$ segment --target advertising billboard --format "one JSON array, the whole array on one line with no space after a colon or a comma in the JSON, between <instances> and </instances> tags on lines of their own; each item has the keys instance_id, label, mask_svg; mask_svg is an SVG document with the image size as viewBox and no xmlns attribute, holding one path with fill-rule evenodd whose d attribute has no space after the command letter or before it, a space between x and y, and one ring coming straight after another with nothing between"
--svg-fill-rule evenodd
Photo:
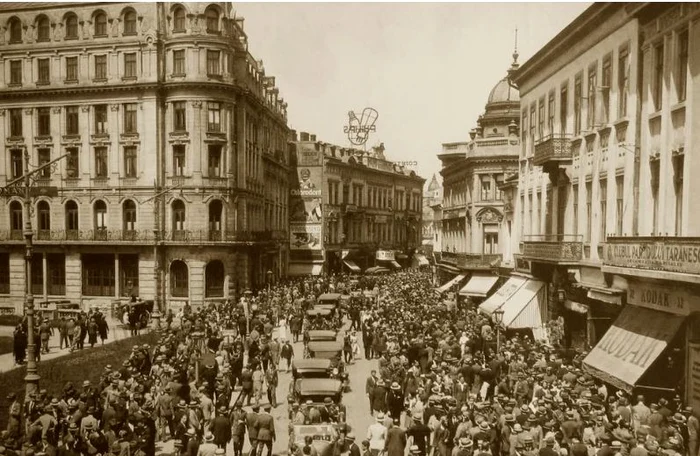
<instances>
[{"instance_id":1,"label":"advertising billboard","mask_svg":"<svg viewBox=\"0 0 700 456\"><path fill-rule=\"evenodd\" d=\"M290 250L322 250L322 225L319 223L290 223Z\"/></svg>"},{"instance_id":2,"label":"advertising billboard","mask_svg":"<svg viewBox=\"0 0 700 456\"><path fill-rule=\"evenodd\" d=\"M297 150L297 178L290 190L290 250L322 250L322 238L323 206L322 202L323 192L323 153L313 148L302 148Z\"/></svg>"}]
</instances>

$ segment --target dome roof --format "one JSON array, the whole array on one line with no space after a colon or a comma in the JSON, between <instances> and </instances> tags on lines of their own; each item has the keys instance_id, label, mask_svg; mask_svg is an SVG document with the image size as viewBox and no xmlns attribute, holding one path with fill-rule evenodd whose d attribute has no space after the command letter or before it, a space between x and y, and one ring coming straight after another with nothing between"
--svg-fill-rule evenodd
<instances>
[{"instance_id":1,"label":"dome roof","mask_svg":"<svg viewBox=\"0 0 700 456\"><path fill-rule=\"evenodd\" d=\"M520 100L518 88L510 81L509 77L505 77L496 84L490 93L487 104L506 102L519 103Z\"/></svg>"}]
</instances>

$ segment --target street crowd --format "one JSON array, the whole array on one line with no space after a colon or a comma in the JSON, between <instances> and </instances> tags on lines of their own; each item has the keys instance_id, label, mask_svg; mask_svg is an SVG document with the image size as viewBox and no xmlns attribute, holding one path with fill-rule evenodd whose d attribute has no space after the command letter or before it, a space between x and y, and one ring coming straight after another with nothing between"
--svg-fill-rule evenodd
<instances>
[{"instance_id":1,"label":"street crowd","mask_svg":"<svg viewBox=\"0 0 700 456\"><path fill-rule=\"evenodd\" d=\"M278 366L288 370L294 355L290 342L307 339L309 330L335 328L344 321L346 329L343 347L346 363L364 357L377 365L364 385L351 385L367 393L367 410L375 422L364 431L346 422L346 448L352 456L515 456L616 456L697 455L699 423L691 408L684 406L679 396L654 395L653 404L642 395L632 396L586 374L580 366L581 357L564 348L535 341L526 334L502 335L498 351L494 325L472 305L447 305L435 291L429 270L408 270L389 274L352 279L347 276L308 278L278 283L254 296L249 293L239 302L212 303L197 310L187 305L178 313L167 312L155 345L134 346L131 355L120 365L106 367L98 383L67 384L55 395L41 389L26 400L21 394L10 393L9 424L0 436L0 455L95 456L150 456L156 454L156 443L173 439L177 455L210 456L225 454L230 443L235 456L242 456L245 441L249 442L250 456L270 456L277 432L271 411L277 404ZM334 321L322 318L309 321L304 312L325 291L352 296ZM298 409L299 404L292 404L292 422L341 421L327 410ZM319 456L309 442L291 451L302 456Z\"/></svg>"}]
</instances>

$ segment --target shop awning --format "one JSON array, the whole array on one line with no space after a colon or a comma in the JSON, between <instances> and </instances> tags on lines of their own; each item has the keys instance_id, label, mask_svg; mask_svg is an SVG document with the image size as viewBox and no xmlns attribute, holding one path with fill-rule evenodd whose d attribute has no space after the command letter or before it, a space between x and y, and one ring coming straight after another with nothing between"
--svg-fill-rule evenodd
<instances>
[{"instance_id":1,"label":"shop awning","mask_svg":"<svg viewBox=\"0 0 700 456\"><path fill-rule=\"evenodd\" d=\"M466 277L465 276L464 274L460 274L455 277L449 281L438 288L436 289L439 293L443 293L453 287Z\"/></svg>"},{"instance_id":2,"label":"shop awning","mask_svg":"<svg viewBox=\"0 0 700 456\"><path fill-rule=\"evenodd\" d=\"M301 276L312 275L316 276L321 274L323 268L323 264L315 263L290 263L288 269L288 276Z\"/></svg>"},{"instance_id":3,"label":"shop awning","mask_svg":"<svg viewBox=\"0 0 700 456\"><path fill-rule=\"evenodd\" d=\"M491 296L485 301L479 305L479 311L487 315L492 315L494 311L502 307L507 300L511 297L526 283L527 279L519 276L514 276L509 278L507 282L503 285Z\"/></svg>"},{"instance_id":4,"label":"shop awning","mask_svg":"<svg viewBox=\"0 0 700 456\"><path fill-rule=\"evenodd\" d=\"M451 273L458 274L462 271L458 268L454 267L444 263L439 263L438 266L441 269Z\"/></svg>"},{"instance_id":5,"label":"shop awning","mask_svg":"<svg viewBox=\"0 0 700 456\"><path fill-rule=\"evenodd\" d=\"M618 318L583 361L583 368L591 374L621 389L630 392L645 372L661 354L677 333L685 317L631 305L627 305L623 309Z\"/></svg>"},{"instance_id":6,"label":"shop awning","mask_svg":"<svg viewBox=\"0 0 700 456\"><path fill-rule=\"evenodd\" d=\"M464 287L460 290L459 294L463 296L486 297L498 280L498 276L488 275L473 275Z\"/></svg>"},{"instance_id":7,"label":"shop awning","mask_svg":"<svg viewBox=\"0 0 700 456\"><path fill-rule=\"evenodd\" d=\"M546 314L544 290L544 283L540 281L532 279L526 279L524 285L517 290L504 304L501 308L503 315L502 326L509 329L531 328L535 329L543 327L542 315Z\"/></svg>"},{"instance_id":8,"label":"shop awning","mask_svg":"<svg viewBox=\"0 0 700 456\"><path fill-rule=\"evenodd\" d=\"M430 263L429 262L427 258L423 255L419 254L415 254L414 257L414 258L418 263L419 266L429 266Z\"/></svg>"},{"instance_id":9,"label":"shop awning","mask_svg":"<svg viewBox=\"0 0 700 456\"><path fill-rule=\"evenodd\" d=\"M396 269L400 269L401 267L401 265L397 262L394 260L393 260L389 263Z\"/></svg>"},{"instance_id":10,"label":"shop awning","mask_svg":"<svg viewBox=\"0 0 700 456\"><path fill-rule=\"evenodd\" d=\"M361 272L361 268L354 262L350 260L343 260L343 263L352 271L357 273Z\"/></svg>"}]
</instances>

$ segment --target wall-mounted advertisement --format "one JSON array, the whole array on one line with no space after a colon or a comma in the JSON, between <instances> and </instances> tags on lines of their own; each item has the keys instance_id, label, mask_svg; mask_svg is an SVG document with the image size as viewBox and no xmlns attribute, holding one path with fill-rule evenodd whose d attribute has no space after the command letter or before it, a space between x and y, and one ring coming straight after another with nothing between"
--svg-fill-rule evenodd
<instances>
[{"instance_id":1,"label":"wall-mounted advertisement","mask_svg":"<svg viewBox=\"0 0 700 456\"><path fill-rule=\"evenodd\" d=\"M319 223L290 223L290 250L322 250L322 225Z\"/></svg>"}]
</instances>

